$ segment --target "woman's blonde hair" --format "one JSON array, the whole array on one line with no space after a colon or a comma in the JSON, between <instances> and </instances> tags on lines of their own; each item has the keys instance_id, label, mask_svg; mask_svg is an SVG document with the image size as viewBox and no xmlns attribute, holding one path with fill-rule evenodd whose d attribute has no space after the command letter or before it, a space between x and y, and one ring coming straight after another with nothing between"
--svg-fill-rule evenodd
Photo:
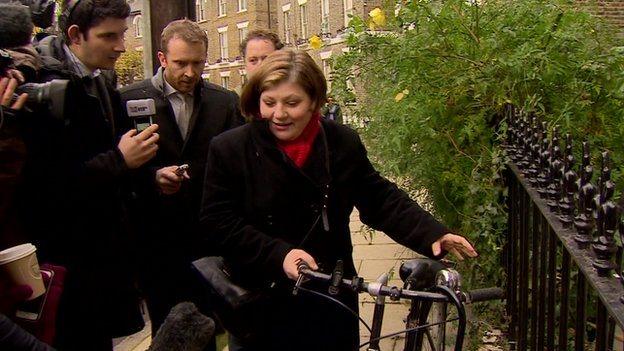
<instances>
[{"instance_id":1,"label":"woman's blonde hair","mask_svg":"<svg viewBox=\"0 0 624 351\"><path fill-rule=\"evenodd\" d=\"M317 111L325 104L327 86L324 75L318 66L306 52L287 49L275 51L268 56L251 76L244 88L241 95L241 111L247 118L251 119L260 115L260 96L264 91L272 88L284 82L291 82L299 85L307 93L314 104Z\"/></svg>"}]
</instances>

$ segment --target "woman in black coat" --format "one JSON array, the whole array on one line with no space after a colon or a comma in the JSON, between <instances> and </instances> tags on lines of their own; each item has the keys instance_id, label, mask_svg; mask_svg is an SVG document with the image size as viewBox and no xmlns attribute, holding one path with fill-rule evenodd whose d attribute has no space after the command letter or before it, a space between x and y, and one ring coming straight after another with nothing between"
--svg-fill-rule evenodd
<instances>
[{"instance_id":1,"label":"woman in black coat","mask_svg":"<svg viewBox=\"0 0 624 351\"><path fill-rule=\"evenodd\" d=\"M319 111L326 99L326 83L321 71L307 53L286 50L272 53L254 74L244 89L241 99L241 111L254 121L214 138L210 147L201 216L207 239L219 245L234 280L249 289L263 289L265 297L247 317L246 322L254 326L256 339L239 341L243 350L357 350L359 341L358 320L335 303L314 295L306 294L291 295L293 280L297 278L297 264L303 260L313 269L331 271L338 260L344 260L344 277L355 276L349 227L349 218L354 206L358 208L362 221L373 228L385 232L398 242L432 258L448 250L458 255L476 256L474 249L463 237L452 234L392 183L379 175L368 160L365 149L357 134L349 128L330 121L321 120ZM357 312L357 295L343 290L338 298ZM326 291L328 287L318 286L318 291Z\"/></svg>"}]
</instances>

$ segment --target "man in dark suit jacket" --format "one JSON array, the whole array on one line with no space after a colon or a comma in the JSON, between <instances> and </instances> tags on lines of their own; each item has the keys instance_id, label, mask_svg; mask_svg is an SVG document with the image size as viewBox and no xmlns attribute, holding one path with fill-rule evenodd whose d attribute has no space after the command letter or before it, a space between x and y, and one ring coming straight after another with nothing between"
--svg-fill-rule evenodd
<instances>
[{"instance_id":1,"label":"man in dark suit jacket","mask_svg":"<svg viewBox=\"0 0 624 351\"><path fill-rule=\"evenodd\" d=\"M194 22L187 20L178 20L169 24L162 32L161 50L158 54L161 66L154 77L122 89L122 99L124 103L130 100L151 98L155 100L156 114L153 122L159 125L160 137L158 155L145 167L136 188L136 202L131 211L139 238L139 247L143 254L141 258L143 267L140 280L145 295L154 334L172 307L183 301L193 301L201 308L202 303L193 287L195 279L189 267L193 260L210 253L200 240L198 233L199 213L208 147L212 138L224 131L240 125L244 122L239 110L238 96L232 92L202 80L201 75L206 61L207 39L205 32ZM189 164L185 172L176 172L181 164Z\"/></svg>"}]
</instances>

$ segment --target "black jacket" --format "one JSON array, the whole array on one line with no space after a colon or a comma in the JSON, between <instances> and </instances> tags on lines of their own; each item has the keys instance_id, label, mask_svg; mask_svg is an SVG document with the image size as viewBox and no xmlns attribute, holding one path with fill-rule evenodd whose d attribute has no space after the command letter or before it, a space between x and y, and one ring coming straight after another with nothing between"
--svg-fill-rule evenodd
<instances>
[{"instance_id":1,"label":"black jacket","mask_svg":"<svg viewBox=\"0 0 624 351\"><path fill-rule=\"evenodd\" d=\"M23 329L8 318L4 314L0 313L0 347L2 350L23 351L55 351L54 349L35 338L34 336Z\"/></svg>"},{"instance_id":2,"label":"black jacket","mask_svg":"<svg viewBox=\"0 0 624 351\"><path fill-rule=\"evenodd\" d=\"M266 121L255 121L250 124L225 133L213 140L209 153L201 217L203 233L209 242L217 242L231 268L233 277L247 287L265 287L276 281L278 286L286 285L282 265L285 256L291 249L299 247L310 253L325 271L331 271L339 258L344 261L345 277L352 277L356 272L352 258L352 246L349 228L349 218L354 206L358 208L362 221L375 229L385 232L396 241L425 255L432 255L430 247L434 241L449 231L393 184L379 175L368 160L366 151L357 134L349 128L330 121L322 121L322 128L314 143L312 153L301 171L277 146ZM293 340L292 348L318 350L327 348L313 342L303 334L309 333L336 350L357 349L357 320L342 311L337 306L314 297L302 297L298 300L288 295L288 289L277 293L269 313L257 320L271 330L283 330L284 337L274 335L278 343ZM356 296L346 293L342 300L356 310ZM325 205L327 220L322 219ZM267 348L281 345L271 344Z\"/></svg>"},{"instance_id":3,"label":"black jacket","mask_svg":"<svg viewBox=\"0 0 624 351\"><path fill-rule=\"evenodd\" d=\"M70 83L63 116L51 116L47 103L40 106L25 120L24 135L28 156L24 169L24 182L20 191L21 217L32 240L36 243L40 262L52 262L69 268L60 314L68 318L58 327L60 332L65 328L81 327L84 308L95 308L92 312L98 322L91 327L96 335L124 335L142 329L143 322L138 313L137 295L132 288L132 271L123 209L124 187L131 173L117 147L120 130L125 130L119 109L120 99L110 75L103 73L100 84L90 78L82 78L71 70L60 39L52 36L41 41L38 47L45 65L39 73L40 81L45 82L55 79L67 79ZM106 90L108 98L102 100L95 94L96 84Z\"/></svg>"},{"instance_id":4,"label":"black jacket","mask_svg":"<svg viewBox=\"0 0 624 351\"><path fill-rule=\"evenodd\" d=\"M159 125L158 155L142 168L143 174L137 182L137 192L136 217L140 222L137 227L143 241L148 244L146 264L163 263L162 254L167 253L168 264L176 262L188 268L191 261L206 254L201 248L197 234L198 218L208 150L212 138L225 131L240 125L244 122L239 110L237 94L203 80L196 86L193 113L190 119L188 135L185 141L180 133L173 110L164 92L163 68L153 77L121 89L123 105L129 100L151 98L155 100L156 114L152 121ZM185 180L179 192L172 195L161 195L155 183L155 172L163 167L188 163L190 180ZM146 222L152 222L153 226L146 225Z\"/></svg>"}]
</instances>

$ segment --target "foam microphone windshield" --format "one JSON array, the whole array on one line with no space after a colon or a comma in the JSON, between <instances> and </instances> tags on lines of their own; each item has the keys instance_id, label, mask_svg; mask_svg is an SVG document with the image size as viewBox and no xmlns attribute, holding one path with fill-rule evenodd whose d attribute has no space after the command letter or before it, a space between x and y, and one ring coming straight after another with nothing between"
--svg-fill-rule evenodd
<instances>
[{"instance_id":1,"label":"foam microphone windshield","mask_svg":"<svg viewBox=\"0 0 624 351\"><path fill-rule=\"evenodd\" d=\"M32 42L31 41L34 27L28 7L22 5L18 3L0 3L0 49L7 49L24 46Z\"/></svg>"},{"instance_id":2,"label":"foam microphone windshield","mask_svg":"<svg viewBox=\"0 0 624 351\"><path fill-rule=\"evenodd\" d=\"M183 302L173 307L154 337L148 351L202 351L209 343L215 332L215 324L213 320L199 312L195 305L189 302Z\"/></svg>"}]
</instances>

